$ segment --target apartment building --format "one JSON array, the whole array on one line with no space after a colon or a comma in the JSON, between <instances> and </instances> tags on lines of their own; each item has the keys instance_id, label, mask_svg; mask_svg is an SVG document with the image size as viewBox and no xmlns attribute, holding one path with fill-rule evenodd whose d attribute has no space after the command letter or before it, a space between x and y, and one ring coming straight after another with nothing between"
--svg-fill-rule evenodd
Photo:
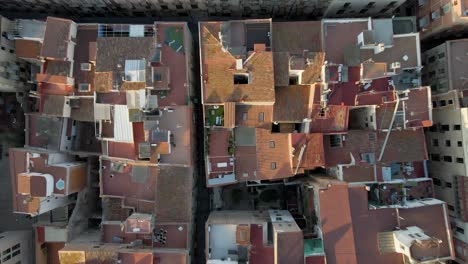
<instances>
[{"instance_id":1,"label":"apartment building","mask_svg":"<svg viewBox=\"0 0 468 264\"><path fill-rule=\"evenodd\" d=\"M359 19L328 19L312 22L272 22L268 20L252 20L200 23L202 101L204 105L206 174L207 186L215 189L246 185L255 209L265 209L260 200L263 192L279 185L287 198L273 205L278 211L285 210L297 225L285 239L301 248L288 251L296 263L412 263L450 260L455 258L447 204L435 198L434 185L427 172L427 148L423 130L433 125L431 88L420 83L422 65L419 34L411 27L401 27L400 20L363 18ZM212 213L207 222L206 263L218 263L220 259L253 263L280 263L273 257L281 247L274 243L274 228L263 229L269 222L262 212L250 212L246 215L226 210ZM429 216L437 217L437 224L420 220ZM268 259L256 259L257 252L267 252ZM246 252L245 245L251 245L258 250ZM263 231L261 244L255 237Z\"/></svg>"},{"instance_id":2,"label":"apartment building","mask_svg":"<svg viewBox=\"0 0 468 264\"><path fill-rule=\"evenodd\" d=\"M443 1L437 0L418 0L417 2L416 15L418 20L419 28L421 32L421 37L424 39L437 36L438 38L452 34L458 34L466 32L466 25L468 21L468 4L466 1L450 0Z\"/></svg>"},{"instance_id":3,"label":"apartment building","mask_svg":"<svg viewBox=\"0 0 468 264\"><path fill-rule=\"evenodd\" d=\"M309 212L317 219L313 227L315 239L322 241L327 263L406 263L443 262L454 258L454 247L450 225L447 215L447 208L445 203L434 198L420 199L410 199L390 204L382 204L381 201L388 200L388 190L397 187L389 182L379 191L371 190L369 193L369 186L363 185L348 184L341 181L331 180L327 178L317 177L304 184L304 191L310 202L308 204ZM423 190L407 182L402 187L415 194Z\"/></svg>"},{"instance_id":4,"label":"apartment building","mask_svg":"<svg viewBox=\"0 0 468 264\"><path fill-rule=\"evenodd\" d=\"M468 39L460 39L456 40L451 40L424 52L422 56L424 67L422 71L422 79L424 85L430 85L431 89L434 94L443 93L453 90L463 90L468 88L465 75L465 69L468 65L467 59Z\"/></svg>"},{"instance_id":5,"label":"apartment building","mask_svg":"<svg viewBox=\"0 0 468 264\"><path fill-rule=\"evenodd\" d=\"M97 248L113 250L106 253L109 263L128 262L141 255L151 261L166 258L169 263L190 263L192 243L193 182L194 178L192 112L191 98L193 86L191 34L185 22L156 22L152 24L79 24L67 19L49 17L45 20L17 20L9 33L14 39L19 58L33 65L31 79L37 86L28 94L34 102L34 111L26 115L26 148L10 149L11 172L15 212L29 214L36 218L34 244L37 263L75 263L76 256L82 257L84 262L93 261L93 253Z\"/></svg>"},{"instance_id":6,"label":"apartment building","mask_svg":"<svg viewBox=\"0 0 468 264\"><path fill-rule=\"evenodd\" d=\"M391 17L395 12L406 0L400 0L394 1L388 0L378 1L356 0L343 1L339 0L335 0L330 2L330 3L323 16L328 18L333 17L339 18L362 17Z\"/></svg>"},{"instance_id":7,"label":"apartment building","mask_svg":"<svg viewBox=\"0 0 468 264\"><path fill-rule=\"evenodd\" d=\"M421 116L407 119L393 125L408 128L420 128L431 124L429 105L430 92L426 88L412 89L420 85L421 58L419 52L419 35L411 31L396 35L393 29L395 25L392 19L367 19L324 20L320 22L273 23L269 20L252 20L217 22L203 22L199 24L200 31L202 80L202 100L204 104L207 181L208 186L218 186L244 182L263 182L283 180L307 169L336 166L336 162L326 162L330 138L342 142L336 134L348 134L348 120L367 106L378 112L395 107L399 115L405 116L403 104L396 104L397 98L409 100L408 105L420 106ZM370 128L380 131L392 126L389 122L391 118L379 115L373 118L373 126L352 128L363 130ZM317 142L323 142L324 150L305 149L306 143L313 138ZM406 131L410 138L422 136L420 132ZM310 154L311 158L304 157L304 151L319 152ZM317 133L311 139L307 133ZM394 110L381 112L391 115ZM420 155L420 161L424 160L424 155Z\"/></svg>"},{"instance_id":8,"label":"apartment building","mask_svg":"<svg viewBox=\"0 0 468 264\"><path fill-rule=\"evenodd\" d=\"M83 2L78 0L66 1L56 1L52 4L47 0L36 1L27 3L34 3L34 5L24 5L24 2L16 0L6 1L2 9L2 13L12 15L19 13L31 13L43 16L52 13L56 15L75 19L89 17L102 17L106 16L117 17L157 17L161 16L170 17L177 17L198 16L202 17L213 16L244 17L290 17L294 16L307 17L318 17L323 15L331 0L323 0L279 1L272 2L255 0L247 2L237 1L219 1L195 0L181 0L176 2L151 0L150 1L134 0L130 1L120 0L115 1L107 0L103 0L99 3L89 2Z\"/></svg>"},{"instance_id":9,"label":"apartment building","mask_svg":"<svg viewBox=\"0 0 468 264\"><path fill-rule=\"evenodd\" d=\"M284 210L270 210L266 212L250 211L215 211L211 213L206 223L206 247L205 245L207 263L218 263L225 261L240 263L282 263L286 261L293 263L304 263L304 242L302 232L289 212Z\"/></svg>"},{"instance_id":10,"label":"apartment building","mask_svg":"<svg viewBox=\"0 0 468 264\"><path fill-rule=\"evenodd\" d=\"M32 231L8 231L0 233L0 241L1 259L1 263L9 264L26 263L33 263L33 254L34 256L32 237Z\"/></svg>"},{"instance_id":11,"label":"apartment building","mask_svg":"<svg viewBox=\"0 0 468 264\"><path fill-rule=\"evenodd\" d=\"M19 60L15 55L16 50L15 47L15 42L5 33L9 32L14 25L14 22L0 15L0 32L2 33L0 37L0 92L23 92L26 90L29 69L28 64L24 61Z\"/></svg>"},{"instance_id":12,"label":"apartment building","mask_svg":"<svg viewBox=\"0 0 468 264\"><path fill-rule=\"evenodd\" d=\"M467 210L466 201L465 179L467 174L467 167L465 163L466 156L466 126L465 122L466 118L466 96L463 91L453 90L442 94L434 95L432 99L435 106L433 110L434 126L430 127L426 132L429 160L428 169L429 175L433 178L436 197L446 202L447 204L456 246L456 255L458 259L465 261L467 257L465 249L467 246L467 240L464 229L468 228L466 214Z\"/></svg>"}]
</instances>

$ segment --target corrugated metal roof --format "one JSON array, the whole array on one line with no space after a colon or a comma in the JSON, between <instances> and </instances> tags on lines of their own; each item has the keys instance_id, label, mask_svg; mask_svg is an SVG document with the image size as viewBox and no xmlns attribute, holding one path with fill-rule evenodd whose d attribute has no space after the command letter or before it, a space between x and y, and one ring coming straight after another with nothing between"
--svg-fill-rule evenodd
<instances>
[{"instance_id":1,"label":"corrugated metal roof","mask_svg":"<svg viewBox=\"0 0 468 264\"><path fill-rule=\"evenodd\" d=\"M126 91L126 95L127 107L130 109L139 109L144 107L145 105L146 98L145 97L146 94L144 89L140 89L142 90L132 90Z\"/></svg>"},{"instance_id":2,"label":"corrugated metal roof","mask_svg":"<svg viewBox=\"0 0 468 264\"><path fill-rule=\"evenodd\" d=\"M128 107L125 105L115 105L114 108L114 140L120 142L133 142L133 128L132 124L129 119L129 114Z\"/></svg>"},{"instance_id":3,"label":"corrugated metal roof","mask_svg":"<svg viewBox=\"0 0 468 264\"><path fill-rule=\"evenodd\" d=\"M108 104L100 104L96 103L95 105L94 114L95 120L110 120L110 105Z\"/></svg>"},{"instance_id":4,"label":"corrugated metal roof","mask_svg":"<svg viewBox=\"0 0 468 264\"><path fill-rule=\"evenodd\" d=\"M126 81L137 82L144 82L145 80L145 61L146 60L143 59L139 60L125 60L125 79Z\"/></svg>"}]
</instances>

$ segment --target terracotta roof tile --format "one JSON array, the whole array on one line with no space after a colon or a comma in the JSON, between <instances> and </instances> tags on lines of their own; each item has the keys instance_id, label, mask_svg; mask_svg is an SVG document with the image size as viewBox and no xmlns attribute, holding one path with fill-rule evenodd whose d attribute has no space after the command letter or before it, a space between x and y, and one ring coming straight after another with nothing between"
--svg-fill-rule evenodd
<instances>
[{"instance_id":1,"label":"terracotta roof tile","mask_svg":"<svg viewBox=\"0 0 468 264\"><path fill-rule=\"evenodd\" d=\"M15 42L15 50L16 56L23 58L28 58L37 59L37 58L40 54L41 49L42 47L42 43L38 41L23 39L16 39Z\"/></svg>"},{"instance_id":2,"label":"terracotta roof tile","mask_svg":"<svg viewBox=\"0 0 468 264\"><path fill-rule=\"evenodd\" d=\"M243 102L274 102L274 86L273 57L271 52L259 52L252 54L250 58L245 63L244 70L235 70L236 59L229 52L224 52L220 43L216 36L218 32L211 32L210 29L216 28L211 21L210 23L201 23L200 25L202 37L202 70L204 82L203 86L204 92L204 103L221 103L226 101ZM233 77L233 73L245 73L246 69L251 75L251 84L234 84ZM207 24L212 28L207 28Z\"/></svg>"},{"instance_id":3,"label":"terracotta roof tile","mask_svg":"<svg viewBox=\"0 0 468 264\"><path fill-rule=\"evenodd\" d=\"M74 23L70 20L63 19L51 17L48 17L46 23L46 28L41 52L41 56L44 57L56 59L63 59L67 56L68 46L68 42L71 36L71 28Z\"/></svg>"},{"instance_id":4,"label":"terracotta roof tile","mask_svg":"<svg viewBox=\"0 0 468 264\"><path fill-rule=\"evenodd\" d=\"M111 91L113 88L113 76L112 72L95 72L94 85L96 91L100 92L104 92Z\"/></svg>"},{"instance_id":5,"label":"terracotta roof tile","mask_svg":"<svg viewBox=\"0 0 468 264\"><path fill-rule=\"evenodd\" d=\"M236 105L236 126L259 127L263 127L270 126L273 119L273 105Z\"/></svg>"},{"instance_id":6,"label":"terracotta roof tile","mask_svg":"<svg viewBox=\"0 0 468 264\"><path fill-rule=\"evenodd\" d=\"M294 122L299 123L309 116L311 111L312 103L314 100L315 90L315 86L309 85L290 85L283 87L276 87L275 92L275 99L273 120L281 122Z\"/></svg>"},{"instance_id":7,"label":"terracotta roof tile","mask_svg":"<svg viewBox=\"0 0 468 264\"><path fill-rule=\"evenodd\" d=\"M286 134L272 133L265 129L256 128L256 133L257 166L258 169L257 174L257 179L270 180L286 178L293 176L292 165L292 159L291 138L290 134Z\"/></svg>"},{"instance_id":8,"label":"terracotta roof tile","mask_svg":"<svg viewBox=\"0 0 468 264\"><path fill-rule=\"evenodd\" d=\"M317 167L325 167L325 153L323 143L323 134L317 133L312 133L308 134L304 133L292 133L291 136L291 143L294 150L293 164L294 170L299 169L299 173L306 169L313 169ZM302 147L304 149L302 152Z\"/></svg>"}]
</instances>

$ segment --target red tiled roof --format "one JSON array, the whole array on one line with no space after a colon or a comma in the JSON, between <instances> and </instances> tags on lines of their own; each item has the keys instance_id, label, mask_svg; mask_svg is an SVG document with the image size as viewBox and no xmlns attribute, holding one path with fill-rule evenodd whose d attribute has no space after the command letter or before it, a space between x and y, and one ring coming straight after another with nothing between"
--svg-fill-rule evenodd
<instances>
[{"instance_id":1,"label":"red tiled roof","mask_svg":"<svg viewBox=\"0 0 468 264\"><path fill-rule=\"evenodd\" d=\"M288 85L290 86L276 87L275 90L275 99L273 119L274 121L293 122L302 122L306 118L307 118L311 111L311 107L314 100L314 97L317 93L314 85Z\"/></svg>"},{"instance_id":2,"label":"red tiled roof","mask_svg":"<svg viewBox=\"0 0 468 264\"><path fill-rule=\"evenodd\" d=\"M320 215L320 221L322 228L323 243L325 252L327 257L327 263L345 263L349 264L358 263L355 241L355 233L353 227L352 217L350 205L349 189L347 184L333 184L327 188L319 191Z\"/></svg>"},{"instance_id":3,"label":"red tiled roof","mask_svg":"<svg viewBox=\"0 0 468 264\"><path fill-rule=\"evenodd\" d=\"M317 133L306 134L304 133L292 133L291 136L291 144L294 149L293 166L295 171L297 167L303 170L304 169L313 169L317 167L325 167L325 156L323 142L323 134ZM300 150L305 146L304 151ZM303 153L301 157L301 152Z\"/></svg>"},{"instance_id":4,"label":"red tiled roof","mask_svg":"<svg viewBox=\"0 0 468 264\"><path fill-rule=\"evenodd\" d=\"M291 138L290 134L271 133L271 132L265 129L256 128L256 133L257 166L257 179L267 180L287 178L293 176L292 165L292 159Z\"/></svg>"},{"instance_id":5,"label":"red tiled roof","mask_svg":"<svg viewBox=\"0 0 468 264\"><path fill-rule=\"evenodd\" d=\"M328 105L327 109L325 109L323 115L321 112L321 106L318 104L314 104L312 107L311 121L310 126L310 133L338 133L347 131L348 127L349 115L349 107L342 105Z\"/></svg>"},{"instance_id":6,"label":"red tiled roof","mask_svg":"<svg viewBox=\"0 0 468 264\"><path fill-rule=\"evenodd\" d=\"M33 40L21 39L16 39L15 42L15 52L16 56L23 58L29 58L36 59L40 55L40 51L42 47L42 43L38 41Z\"/></svg>"},{"instance_id":7,"label":"red tiled roof","mask_svg":"<svg viewBox=\"0 0 468 264\"><path fill-rule=\"evenodd\" d=\"M431 96L431 92L430 87L421 87L419 88L410 89L408 93L408 100L404 101L404 105L405 115L407 123L407 127L427 127L432 126L432 117L431 113L432 109Z\"/></svg>"}]
</instances>

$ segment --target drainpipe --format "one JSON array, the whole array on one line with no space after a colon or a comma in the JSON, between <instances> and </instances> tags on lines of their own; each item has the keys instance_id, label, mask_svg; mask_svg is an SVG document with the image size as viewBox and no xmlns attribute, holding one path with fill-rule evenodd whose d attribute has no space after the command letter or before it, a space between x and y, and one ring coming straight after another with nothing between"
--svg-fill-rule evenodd
<instances>
[{"instance_id":1,"label":"drainpipe","mask_svg":"<svg viewBox=\"0 0 468 264\"><path fill-rule=\"evenodd\" d=\"M380 153L378 161L381 161L382 158L385 150L386 146L387 143L392 130L393 125L398 107L400 102L398 95L396 97L396 103L391 121L389 128Z\"/></svg>"}]
</instances>

